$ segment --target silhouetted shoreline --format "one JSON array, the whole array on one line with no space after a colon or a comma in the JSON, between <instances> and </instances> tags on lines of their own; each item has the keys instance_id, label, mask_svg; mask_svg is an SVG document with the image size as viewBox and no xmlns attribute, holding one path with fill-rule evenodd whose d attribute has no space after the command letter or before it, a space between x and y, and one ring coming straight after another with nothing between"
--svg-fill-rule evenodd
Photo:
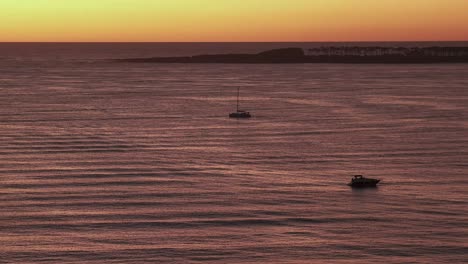
<instances>
[{"instance_id":1,"label":"silhouetted shoreline","mask_svg":"<svg viewBox=\"0 0 468 264\"><path fill-rule=\"evenodd\" d=\"M402 64L419 63L423 64L428 63L468 63L468 47L441 47L409 48L397 47L393 48L383 47L324 47L320 48L308 49L306 53L302 48L290 48L276 49L262 52L255 54L220 54L174 57L134 58L122 59L117 59L118 62L141 63L220 63L263 64L300 63L349 63Z\"/></svg>"}]
</instances>

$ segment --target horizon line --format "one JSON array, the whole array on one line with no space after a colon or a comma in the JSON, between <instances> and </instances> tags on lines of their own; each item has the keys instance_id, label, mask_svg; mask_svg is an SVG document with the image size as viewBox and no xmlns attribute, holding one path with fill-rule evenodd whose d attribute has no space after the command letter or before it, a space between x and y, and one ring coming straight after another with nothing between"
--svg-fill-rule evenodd
<instances>
[{"instance_id":1,"label":"horizon line","mask_svg":"<svg viewBox=\"0 0 468 264\"><path fill-rule=\"evenodd\" d=\"M48 43L52 44L83 43L83 44L90 43L101 43L106 44L117 43L121 43L125 44L130 43L138 44L165 43L393 43L418 42L422 43L441 42L468 42L468 38L467 40L401 40L369 41L350 41L346 40L340 41L0 41L0 44L13 44L20 43L29 44L27 43L36 44L42 43L46 44Z\"/></svg>"}]
</instances>

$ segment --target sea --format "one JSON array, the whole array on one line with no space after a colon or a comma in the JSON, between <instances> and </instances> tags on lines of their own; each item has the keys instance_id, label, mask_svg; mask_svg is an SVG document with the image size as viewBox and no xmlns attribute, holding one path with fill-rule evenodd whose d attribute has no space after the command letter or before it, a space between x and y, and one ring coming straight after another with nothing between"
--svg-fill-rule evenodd
<instances>
[{"instance_id":1,"label":"sea","mask_svg":"<svg viewBox=\"0 0 468 264\"><path fill-rule=\"evenodd\" d=\"M468 263L468 64L179 64L117 63L111 59L222 53L248 53L283 47L314 47L327 45L390 46L468 46L466 42L444 43L0 43L0 263L394 263ZM347 184L356 173L381 180L377 188L352 189ZM252 119L229 119L228 114L236 110L237 88L240 92L240 108L252 112Z\"/></svg>"}]
</instances>

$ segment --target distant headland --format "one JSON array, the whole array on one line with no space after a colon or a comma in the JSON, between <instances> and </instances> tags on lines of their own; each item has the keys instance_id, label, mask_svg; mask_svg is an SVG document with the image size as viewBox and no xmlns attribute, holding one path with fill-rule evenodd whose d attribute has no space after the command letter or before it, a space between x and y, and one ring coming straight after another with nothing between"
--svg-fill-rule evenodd
<instances>
[{"instance_id":1,"label":"distant headland","mask_svg":"<svg viewBox=\"0 0 468 264\"><path fill-rule=\"evenodd\" d=\"M131 58L125 59L117 59L118 62L139 63L233 63L256 64L304 63L369 63L382 64L437 63L468 63L468 47L426 47L422 48L416 47L412 48L398 47L352 47L345 46L341 47L323 47L310 49L294 48L285 48L266 51L255 54L219 54L176 57Z\"/></svg>"}]
</instances>

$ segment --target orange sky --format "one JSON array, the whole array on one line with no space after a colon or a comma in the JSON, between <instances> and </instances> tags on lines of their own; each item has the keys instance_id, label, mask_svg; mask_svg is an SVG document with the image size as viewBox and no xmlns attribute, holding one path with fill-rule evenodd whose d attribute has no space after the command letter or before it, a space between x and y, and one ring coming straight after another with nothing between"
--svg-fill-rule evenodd
<instances>
[{"instance_id":1,"label":"orange sky","mask_svg":"<svg viewBox=\"0 0 468 264\"><path fill-rule=\"evenodd\" d=\"M152 42L203 41L393 41L468 40L468 0L0 0L0 42L38 41L57 42L92 41Z\"/></svg>"}]
</instances>

